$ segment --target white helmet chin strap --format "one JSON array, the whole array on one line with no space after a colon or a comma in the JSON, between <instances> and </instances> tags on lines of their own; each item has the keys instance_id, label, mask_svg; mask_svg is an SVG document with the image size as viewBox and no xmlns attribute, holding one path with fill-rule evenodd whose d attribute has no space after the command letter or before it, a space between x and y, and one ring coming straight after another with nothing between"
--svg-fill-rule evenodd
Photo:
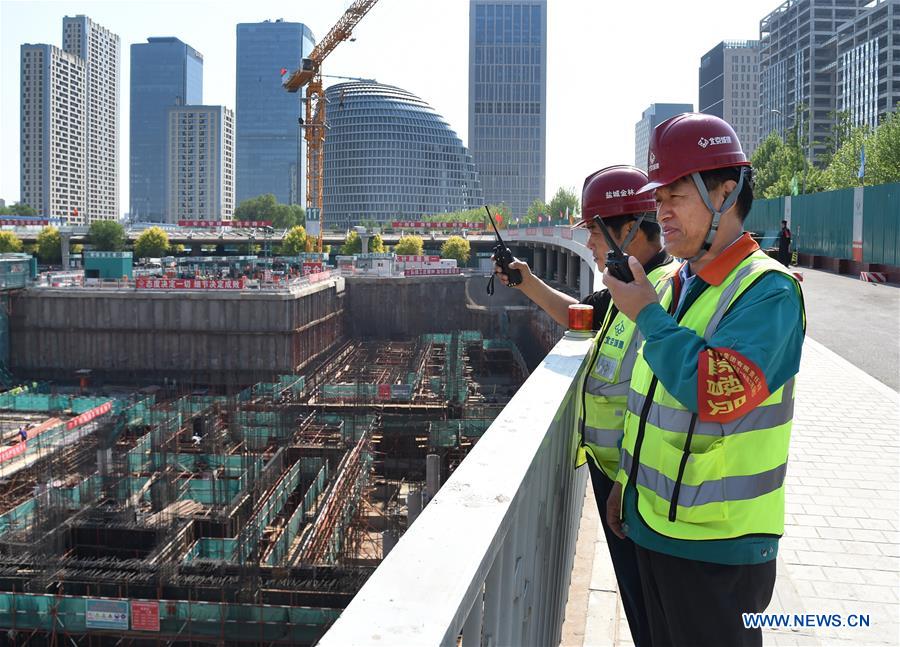
<instances>
[{"instance_id":1,"label":"white helmet chin strap","mask_svg":"<svg viewBox=\"0 0 900 647\"><path fill-rule=\"evenodd\" d=\"M734 190L727 196L722 205L718 210L712 204L708 192L699 172L694 172L690 176L694 183L702 200L707 208L712 214L712 219L704 241L697 254L687 259L688 263L696 262L710 249L717 232L721 216L735 204L743 187L748 167L744 166L740 170L738 182Z\"/></svg>"}]
</instances>

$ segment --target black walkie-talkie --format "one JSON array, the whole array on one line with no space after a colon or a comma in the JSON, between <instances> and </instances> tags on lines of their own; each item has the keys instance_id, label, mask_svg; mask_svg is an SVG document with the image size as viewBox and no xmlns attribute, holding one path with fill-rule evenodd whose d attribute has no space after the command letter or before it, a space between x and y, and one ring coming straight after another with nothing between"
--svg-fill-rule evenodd
<instances>
[{"instance_id":1,"label":"black walkie-talkie","mask_svg":"<svg viewBox=\"0 0 900 647\"><path fill-rule=\"evenodd\" d=\"M603 220L599 217L595 219L599 226L609 248L605 263L610 275L621 281L628 283L633 281L634 277L629 267L629 256L622 251L626 249L636 234L645 216L642 214L635 222L631 230L624 240L621 248L616 244L611 235Z\"/></svg>"},{"instance_id":2,"label":"black walkie-talkie","mask_svg":"<svg viewBox=\"0 0 900 647\"><path fill-rule=\"evenodd\" d=\"M522 275L520 270L510 269L509 264L515 260L511 252L503 241L487 206L485 206L488 216L493 228L498 242L493 248L493 256L497 264L508 278L508 286L514 286L519 285L522 281Z\"/></svg>"}]
</instances>

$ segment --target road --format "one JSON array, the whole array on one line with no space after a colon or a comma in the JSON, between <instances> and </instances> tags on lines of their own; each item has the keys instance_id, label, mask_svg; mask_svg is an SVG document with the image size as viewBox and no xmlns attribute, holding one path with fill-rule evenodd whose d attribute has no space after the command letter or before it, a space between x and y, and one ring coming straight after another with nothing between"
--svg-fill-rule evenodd
<instances>
[{"instance_id":1,"label":"road","mask_svg":"<svg viewBox=\"0 0 900 647\"><path fill-rule=\"evenodd\" d=\"M803 268L795 268L804 275L803 288L808 321L807 335L896 391L900 391L900 286L893 284L879 284L862 282L857 278Z\"/></svg>"}]
</instances>

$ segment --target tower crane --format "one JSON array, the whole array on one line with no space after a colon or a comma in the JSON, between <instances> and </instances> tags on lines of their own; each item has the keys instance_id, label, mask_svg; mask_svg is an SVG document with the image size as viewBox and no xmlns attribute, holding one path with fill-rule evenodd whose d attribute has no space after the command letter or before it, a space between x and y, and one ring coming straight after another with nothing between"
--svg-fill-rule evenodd
<instances>
[{"instance_id":1,"label":"tower crane","mask_svg":"<svg viewBox=\"0 0 900 647\"><path fill-rule=\"evenodd\" d=\"M355 0L329 32L314 48L308 57L302 59L300 66L282 81L282 85L288 92L296 92L306 85L305 110L305 123L301 124L305 131L305 138L307 145L307 166L306 171L307 193L307 215L319 215L319 232L317 240L317 251L321 252L323 248L324 215L323 208L324 146L326 127L326 103L323 88L321 69L322 62L335 48L340 42L350 39L354 28L379 0ZM315 214L310 213L314 208Z\"/></svg>"}]
</instances>

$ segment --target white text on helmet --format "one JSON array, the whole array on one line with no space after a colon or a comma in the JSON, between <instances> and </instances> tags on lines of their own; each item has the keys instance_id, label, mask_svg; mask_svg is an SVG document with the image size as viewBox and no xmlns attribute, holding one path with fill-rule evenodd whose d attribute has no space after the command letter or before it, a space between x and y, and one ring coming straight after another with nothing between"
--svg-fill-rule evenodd
<instances>
[{"instance_id":1,"label":"white text on helmet","mask_svg":"<svg viewBox=\"0 0 900 647\"><path fill-rule=\"evenodd\" d=\"M606 199L616 198L630 196L635 194L634 189L623 189L621 190L607 191L605 195Z\"/></svg>"},{"instance_id":2,"label":"white text on helmet","mask_svg":"<svg viewBox=\"0 0 900 647\"><path fill-rule=\"evenodd\" d=\"M698 141L698 146L705 149L707 147L711 145L731 144L733 139L729 136L716 136L708 139L702 136Z\"/></svg>"}]
</instances>

